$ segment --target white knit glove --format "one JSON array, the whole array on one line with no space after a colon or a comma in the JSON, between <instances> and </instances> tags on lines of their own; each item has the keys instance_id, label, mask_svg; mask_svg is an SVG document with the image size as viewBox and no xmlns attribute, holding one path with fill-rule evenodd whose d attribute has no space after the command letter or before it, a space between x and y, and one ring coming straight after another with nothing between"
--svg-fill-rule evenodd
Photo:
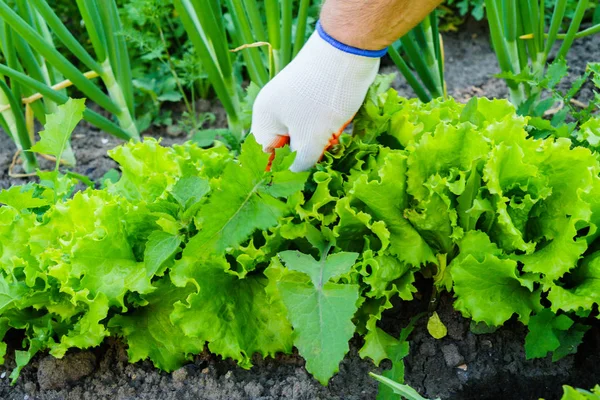
<instances>
[{"instance_id":1,"label":"white knit glove","mask_svg":"<svg viewBox=\"0 0 600 400\"><path fill-rule=\"evenodd\" d=\"M294 171L302 171L310 168L318 162L326 149L337 142L339 136L352 119L364 101L368 89L373 82L379 70L380 58L386 51L366 51L347 46L328 36L318 23L317 29L294 60L260 91L253 108L252 133L265 152L273 152L275 148L284 145L289 139L291 150L297 152L296 158L290 169Z\"/></svg>"}]
</instances>

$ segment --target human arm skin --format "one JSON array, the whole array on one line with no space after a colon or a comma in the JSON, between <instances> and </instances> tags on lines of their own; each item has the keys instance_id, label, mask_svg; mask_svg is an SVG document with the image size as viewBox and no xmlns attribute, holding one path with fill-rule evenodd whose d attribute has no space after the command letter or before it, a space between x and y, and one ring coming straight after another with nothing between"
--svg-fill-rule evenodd
<instances>
[{"instance_id":1,"label":"human arm skin","mask_svg":"<svg viewBox=\"0 0 600 400\"><path fill-rule=\"evenodd\" d=\"M308 169L317 163L326 149L335 143L347 124L351 121L363 102L369 88L375 79L379 70L380 60L388 46L419 23L442 0L326 0L317 29L294 60L260 91L253 108L252 133L264 150L270 152L286 143L290 144L291 150L297 153L291 169L296 172Z\"/></svg>"},{"instance_id":2,"label":"human arm skin","mask_svg":"<svg viewBox=\"0 0 600 400\"><path fill-rule=\"evenodd\" d=\"M320 20L323 27L327 33L338 41L357 48L369 50L379 50L389 46L409 31L419 23L443 1L441 0L326 0L322 8Z\"/></svg>"}]
</instances>

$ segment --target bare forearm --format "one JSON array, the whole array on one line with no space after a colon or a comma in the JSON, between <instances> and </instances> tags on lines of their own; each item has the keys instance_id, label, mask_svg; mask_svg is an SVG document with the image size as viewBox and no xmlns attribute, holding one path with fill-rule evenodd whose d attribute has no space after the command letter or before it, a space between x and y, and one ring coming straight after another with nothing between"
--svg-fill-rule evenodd
<instances>
[{"instance_id":1,"label":"bare forearm","mask_svg":"<svg viewBox=\"0 0 600 400\"><path fill-rule=\"evenodd\" d=\"M387 47L410 30L425 18L443 0L325 0L321 14L321 22L325 31L331 36L342 43L358 48L370 50L378 50Z\"/></svg>"}]
</instances>

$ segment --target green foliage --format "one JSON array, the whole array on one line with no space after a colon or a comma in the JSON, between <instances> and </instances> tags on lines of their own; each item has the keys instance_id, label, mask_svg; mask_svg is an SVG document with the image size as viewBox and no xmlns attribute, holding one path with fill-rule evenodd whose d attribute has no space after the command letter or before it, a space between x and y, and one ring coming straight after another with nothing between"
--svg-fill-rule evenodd
<instances>
[{"instance_id":1,"label":"green foliage","mask_svg":"<svg viewBox=\"0 0 600 400\"><path fill-rule=\"evenodd\" d=\"M458 13L461 17L470 16L474 18L475 20L480 21L484 18L485 14L485 0L448 0L447 5L457 9Z\"/></svg>"},{"instance_id":2,"label":"green foliage","mask_svg":"<svg viewBox=\"0 0 600 400\"><path fill-rule=\"evenodd\" d=\"M371 376L393 392L393 394L401 396L403 398L410 400L428 400L423 397L415 390L411 387L397 382L391 379L372 373L370 373ZM398 396L390 397L390 399Z\"/></svg>"},{"instance_id":3,"label":"green foliage","mask_svg":"<svg viewBox=\"0 0 600 400\"><path fill-rule=\"evenodd\" d=\"M391 360L392 368L383 375L401 383L412 323L396 339L378 326L384 312L392 307L392 302L413 300L415 275L433 276L437 291L454 290L456 309L475 322L495 326L515 317L531 328L525 344L528 357L542 357L551 352L555 360L575 351L587 328L584 322L598 304L600 197L600 164L595 154L565 138L534 139L529 136L526 122L507 101L475 99L465 106L452 100L425 103L400 98L394 90L384 91L375 86L355 122L355 137L348 136L309 173L293 173L288 170L295 156L288 148L278 150L270 171L265 171L269 158L251 136L245 141L238 157L218 142L206 149L191 143L165 148L152 138L140 143L130 142L109 152L120 165L121 178L104 180L102 189L89 188L70 197L75 181L55 171L50 177L41 173L42 182L0 192L0 269L0 334L14 329L24 333L23 348L16 351L17 366L12 378L41 350L61 358L70 349L96 347L109 335L123 337L132 362L148 358L158 367L171 372L207 346L214 353L250 369L253 355L271 356L297 348L306 361L307 368L321 383L328 383L348 349L348 341L356 332L365 338L360 355L374 361Z\"/></svg>"},{"instance_id":4,"label":"green foliage","mask_svg":"<svg viewBox=\"0 0 600 400\"><path fill-rule=\"evenodd\" d=\"M349 349L348 342L353 336L355 328L351 321L356 312L359 295L358 285L332 283L330 281L350 272L358 257L358 253L337 253L330 256L324 251L320 261L314 260L311 256L295 251L285 251L278 255L290 272L282 272L278 279L277 287L288 312L288 317L294 329L294 343L300 354L307 360L306 369L325 386L330 378L338 371L339 363ZM311 282L307 283L302 274L307 275Z\"/></svg>"},{"instance_id":5,"label":"green foliage","mask_svg":"<svg viewBox=\"0 0 600 400\"><path fill-rule=\"evenodd\" d=\"M529 121L531 135L536 138L545 138L549 136L562 137L569 137L577 143L597 150L599 136L598 123L599 125L598 112L600 105L600 63L588 63L585 73L573 81L572 85L566 91L562 89L561 84L569 75L569 69L565 60L561 58L549 65L546 76L540 77L535 75L529 70L522 71L519 75L504 73L499 76L531 88L529 97L518 109L519 114L531 117ZM587 105L576 100L585 85L592 90L592 96Z\"/></svg>"},{"instance_id":6,"label":"green foliage","mask_svg":"<svg viewBox=\"0 0 600 400\"><path fill-rule=\"evenodd\" d=\"M45 130L40 132L40 141L31 148L31 151L43 154L54 156L57 160L56 165L59 166L61 158L66 159L71 165L74 164L74 156L69 145L69 139L77 124L82 120L85 107L85 99L76 100L70 99L63 105L59 106L54 114L47 116L46 121Z\"/></svg>"},{"instance_id":7,"label":"green foliage","mask_svg":"<svg viewBox=\"0 0 600 400\"><path fill-rule=\"evenodd\" d=\"M91 123L116 136L126 139L139 139L139 133L134 122L134 111L133 90L128 50L120 33L121 25L115 0L100 2L77 2L77 17L70 16L70 20L82 21L92 45L93 53L81 44L83 37L76 38L46 0L34 0L26 2L19 2L13 7L5 2L0 2L0 20L2 27L0 35L3 62L0 66L0 80L5 87L5 77L9 77L13 97L18 100L40 93L43 99L29 103L34 115L41 123L45 123L45 114L55 112L57 105L67 102L65 87L72 85L103 109L116 117L119 126L94 111L86 110L83 117ZM71 61L62 54L55 43L60 43L61 49L69 52L75 61ZM13 113L23 113L19 104L11 107ZM22 138L17 144L25 150L29 149ZM65 80L71 81L67 86L62 86ZM93 82L95 77L99 77L100 83ZM88 72L84 74L80 67L84 67ZM60 89L54 89L55 85L62 85ZM0 101L5 104L6 100L0 97ZM6 122L9 128L14 124ZM16 116L9 116L9 121Z\"/></svg>"},{"instance_id":8,"label":"green foliage","mask_svg":"<svg viewBox=\"0 0 600 400\"><path fill-rule=\"evenodd\" d=\"M574 388L570 386L565 385L563 388L563 395L560 400L600 400L600 386L597 385L590 391Z\"/></svg>"},{"instance_id":9,"label":"green foliage","mask_svg":"<svg viewBox=\"0 0 600 400\"><path fill-rule=\"evenodd\" d=\"M532 110L532 102L537 102L543 87L529 83L530 80L544 82L552 88L559 82L553 76L561 73L564 68L554 64L555 70L548 68L551 53L557 60L565 59L575 40L598 33L600 29L600 25L579 31L589 6L593 3L589 0L576 1L573 14L569 15L567 8L569 2L565 0L550 2L536 0L526 1L517 1L485 0L491 39L502 74L507 83L511 101L518 107ZM528 78L522 79L512 79L523 75ZM553 53L555 47L559 50ZM545 9L549 5L551 9Z\"/></svg>"},{"instance_id":10,"label":"green foliage","mask_svg":"<svg viewBox=\"0 0 600 400\"><path fill-rule=\"evenodd\" d=\"M578 324L574 324L573 320L564 314L556 316L550 309L545 309L531 318L529 326L529 333L526 338L525 349L528 358L542 358L546 356L549 351L553 351L553 361L556 361L563 357L576 351L577 345L582 341L584 333L590 328Z\"/></svg>"},{"instance_id":11,"label":"green foliage","mask_svg":"<svg viewBox=\"0 0 600 400\"><path fill-rule=\"evenodd\" d=\"M181 19L177 17L172 0L129 0L121 2L120 14L124 24L123 33L131 50L133 84L136 89L138 125L142 132L151 126L170 126L174 124L171 111L162 106L182 102L187 106L184 115L177 121L181 129L192 134L201 128L207 117L196 113L196 102L198 98L207 98L210 88L201 62L197 59L192 46L187 40Z\"/></svg>"}]
</instances>

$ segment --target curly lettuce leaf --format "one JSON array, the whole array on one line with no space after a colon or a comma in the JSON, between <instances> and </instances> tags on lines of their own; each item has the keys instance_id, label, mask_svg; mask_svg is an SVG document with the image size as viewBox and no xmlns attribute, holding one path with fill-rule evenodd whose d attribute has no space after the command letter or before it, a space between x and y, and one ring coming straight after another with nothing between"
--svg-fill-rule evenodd
<instances>
[{"instance_id":1,"label":"curly lettuce leaf","mask_svg":"<svg viewBox=\"0 0 600 400\"><path fill-rule=\"evenodd\" d=\"M47 116L46 123L44 127L44 131L40 132L40 141L36 143L31 147L31 151L53 156L57 159L57 166L59 165L61 158L65 160L72 165L75 163L75 158L69 143L69 140L73 131L77 125L82 120L85 107L85 99L70 99L65 103L58 106L56 112Z\"/></svg>"},{"instance_id":2,"label":"curly lettuce leaf","mask_svg":"<svg viewBox=\"0 0 600 400\"><path fill-rule=\"evenodd\" d=\"M13 186L8 189L0 191L0 204L4 204L19 210L31 209L48 206L52 203L52 195L45 189L33 184L28 184L21 186Z\"/></svg>"},{"instance_id":3,"label":"curly lettuce leaf","mask_svg":"<svg viewBox=\"0 0 600 400\"><path fill-rule=\"evenodd\" d=\"M431 248L402 214L408 203L408 196L406 192L406 180L405 175L407 167L407 159L405 153L383 149L377 157L377 178L370 180L366 174L360 175L354 182L348 193L351 199L360 200L365 206L366 211L372 215L378 220L383 222L390 233L390 244L389 251L402 261L414 266L419 266L427 262L435 262L435 258Z\"/></svg>"},{"instance_id":4,"label":"curly lettuce leaf","mask_svg":"<svg viewBox=\"0 0 600 400\"><path fill-rule=\"evenodd\" d=\"M228 264L222 260L216 259L206 260L184 256L174 267L174 283L180 287L185 287L190 281L198 288L183 301L176 302L170 321L183 331L185 335L194 338L200 342L207 342L211 352L237 361L239 366L247 369L252 366L252 357L254 353L273 356L278 352L288 353L292 350L291 327L286 319L283 305L279 302L270 300L265 290L267 283L265 278L259 275L251 276L241 279L228 271Z\"/></svg>"},{"instance_id":5,"label":"curly lettuce leaf","mask_svg":"<svg viewBox=\"0 0 600 400\"><path fill-rule=\"evenodd\" d=\"M548 295L548 299L551 303L551 309L555 312L562 310L567 312L572 311L591 310L595 305L600 304L600 252L596 252L583 260L579 266L569 274L566 281L567 285L553 285L550 290Z\"/></svg>"},{"instance_id":6,"label":"curly lettuce leaf","mask_svg":"<svg viewBox=\"0 0 600 400\"><path fill-rule=\"evenodd\" d=\"M529 290L527 283L518 274L516 261L499 258L500 251L495 245L491 243L486 235L480 232L471 232L465 236L460 246L461 251L460 256L453 260L449 266L454 284L453 286L456 298L454 306L461 313L477 322L483 322L491 326L500 326L515 314L519 314L519 319L526 324L531 313L540 308L540 292Z\"/></svg>"},{"instance_id":7,"label":"curly lettuce leaf","mask_svg":"<svg viewBox=\"0 0 600 400\"><path fill-rule=\"evenodd\" d=\"M190 355L202 352L204 347L204 341L185 335L181 328L171 322L170 317L174 309L174 305L179 302L184 301L193 290L191 285L184 288L179 288L171 284L168 277L159 281L156 285L156 290L149 295L143 296L148 305L141 307L126 315L116 315L110 321L108 326L117 330L126 340L128 347L128 355L131 363L149 358L157 368L170 372L180 368L186 361L190 360Z\"/></svg>"}]
</instances>

